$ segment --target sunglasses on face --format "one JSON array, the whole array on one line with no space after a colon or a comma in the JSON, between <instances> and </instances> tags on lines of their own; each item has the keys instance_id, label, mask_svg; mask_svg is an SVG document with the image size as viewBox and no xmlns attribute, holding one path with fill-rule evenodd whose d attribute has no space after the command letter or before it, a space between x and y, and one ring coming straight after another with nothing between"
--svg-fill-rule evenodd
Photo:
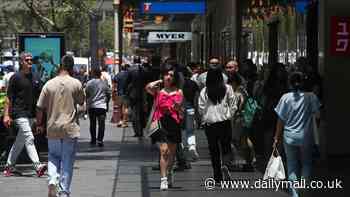
<instances>
[{"instance_id":1,"label":"sunglasses on face","mask_svg":"<svg viewBox=\"0 0 350 197\"><path fill-rule=\"evenodd\" d=\"M25 59L25 62L32 62L34 60L30 58L27 59Z\"/></svg>"}]
</instances>

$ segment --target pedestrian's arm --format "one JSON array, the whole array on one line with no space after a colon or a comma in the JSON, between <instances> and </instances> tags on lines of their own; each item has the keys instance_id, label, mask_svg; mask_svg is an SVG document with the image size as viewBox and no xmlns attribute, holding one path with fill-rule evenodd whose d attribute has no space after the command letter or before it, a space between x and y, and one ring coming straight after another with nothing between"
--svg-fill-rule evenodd
<instances>
[{"instance_id":1,"label":"pedestrian's arm","mask_svg":"<svg viewBox=\"0 0 350 197\"><path fill-rule=\"evenodd\" d=\"M38 107L37 106L36 115L36 131L32 131L35 133L33 134L39 134L44 132L44 113L42 108Z\"/></svg>"},{"instance_id":2,"label":"pedestrian's arm","mask_svg":"<svg viewBox=\"0 0 350 197\"><path fill-rule=\"evenodd\" d=\"M160 85L162 82L162 80L156 80L158 81L154 81L147 84L145 88L146 91L153 96L155 95L157 91L160 87Z\"/></svg>"},{"instance_id":3,"label":"pedestrian's arm","mask_svg":"<svg viewBox=\"0 0 350 197\"><path fill-rule=\"evenodd\" d=\"M233 92L233 90L231 86L227 86L228 96L228 102L232 117L237 111L238 107L238 98Z\"/></svg>"},{"instance_id":4,"label":"pedestrian's arm","mask_svg":"<svg viewBox=\"0 0 350 197\"><path fill-rule=\"evenodd\" d=\"M84 104L85 98L85 94L81 84L80 83L76 94L76 100L77 104L82 105Z\"/></svg>"},{"instance_id":5,"label":"pedestrian's arm","mask_svg":"<svg viewBox=\"0 0 350 197\"><path fill-rule=\"evenodd\" d=\"M117 91L118 85L116 81L117 80L113 80L112 85L112 91L111 92L112 96L112 100L116 100L115 99L117 95Z\"/></svg>"},{"instance_id":6,"label":"pedestrian's arm","mask_svg":"<svg viewBox=\"0 0 350 197\"><path fill-rule=\"evenodd\" d=\"M198 111L200 116L203 116L205 112L205 110L207 107L207 100L205 95L206 93L202 91L200 93L198 100Z\"/></svg>"},{"instance_id":7,"label":"pedestrian's arm","mask_svg":"<svg viewBox=\"0 0 350 197\"><path fill-rule=\"evenodd\" d=\"M12 122L12 120L10 116L10 113L12 106L10 99L6 96L5 99L4 111L4 115L3 122L6 128L9 128Z\"/></svg>"},{"instance_id":8,"label":"pedestrian's arm","mask_svg":"<svg viewBox=\"0 0 350 197\"><path fill-rule=\"evenodd\" d=\"M4 114L3 122L5 127L8 128L11 126L12 122L11 114L10 114L12 110L12 98L14 97L15 89L15 83L16 79L14 75L10 78L7 90L7 96L5 97Z\"/></svg>"},{"instance_id":9,"label":"pedestrian's arm","mask_svg":"<svg viewBox=\"0 0 350 197\"><path fill-rule=\"evenodd\" d=\"M111 91L112 93L111 87L110 89L107 85L105 88L105 94L108 102L110 100L111 96Z\"/></svg>"},{"instance_id":10,"label":"pedestrian's arm","mask_svg":"<svg viewBox=\"0 0 350 197\"><path fill-rule=\"evenodd\" d=\"M180 88L179 93L181 96L182 97L178 100L174 102L174 109L179 113L181 117L183 117L184 111L184 98L182 90Z\"/></svg>"},{"instance_id":11,"label":"pedestrian's arm","mask_svg":"<svg viewBox=\"0 0 350 197\"><path fill-rule=\"evenodd\" d=\"M282 136L283 132L284 124L280 118L278 118L276 125L276 130L275 134L274 139L273 147L276 147L282 140Z\"/></svg>"},{"instance_id":12,"label":"pedestrian's arm","mask_svg":"<svg viewBox=\"0 0 350 197\"><path fill-rule=\"evenodd\" d=\"M320 127L321 117L320 112L319 111L315 113L316 123L318 129Z\"/></svg>"},{"instance_id":13,"label":"pedestrian's arm","mask_svg":"<svg viewBox=\"0 0 350 197\"><path fill-rule=\"evenodd\" d=\"M48 95L47 90L47 86L44 85L44 86L41 92L40 91L40 95L36 105L36 131L32 131L36 133L34 134L43 133L44 131L44 114L45 106L48 106L48 99L47 101Z\"/></svg>"}]
</instances>

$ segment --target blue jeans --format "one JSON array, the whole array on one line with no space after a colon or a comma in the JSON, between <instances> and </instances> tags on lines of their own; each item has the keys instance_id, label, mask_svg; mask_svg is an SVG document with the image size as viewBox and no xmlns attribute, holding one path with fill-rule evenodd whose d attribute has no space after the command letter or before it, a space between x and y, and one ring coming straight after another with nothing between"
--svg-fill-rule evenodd
<instances>
[{"instance_id":1,"label":"blue jeans","mask_svg":"<svg viewBox=\"0 0 350 197\"><path fill-rule=\"evenodd\" d=\"M62 139L48 139L48 151L49 149L48 158L48 184L59 185L59 191L67 194L68 196L70 193L70 187L73 173L73 169L75 158L77 147L77 138L66 138Z\"/></svg>"},{"instance_id":2,"label":"blue jeans","mask_svg":"<svg viewBox=\"0 0 350 197\"><path fill-rule=\"evenodd\" d=\"M194 132L194 122L195 110L192 106L188 105L186 105L185 112L185 129L186 145L189 147L195 147L196 145L196 138Z\"/></svg>"},{"instance_id":3,"label":"blue jeans","mask_svg":"<svg viewBox=\"0 0 350 197\"><path fill-rule=\"evenodd\" d=\"M311 175L312 165L312 146L310 145L301 145L303 146L292 145L285 143L284 144L284 149L286 156L287 162L288 176L288 180L293 181L298 180L301 174L301 178L305 178L307 183ZM293 197L299 197L298 193L295 188L290 188L290 191Z\"/></svg>"}]
</instances>

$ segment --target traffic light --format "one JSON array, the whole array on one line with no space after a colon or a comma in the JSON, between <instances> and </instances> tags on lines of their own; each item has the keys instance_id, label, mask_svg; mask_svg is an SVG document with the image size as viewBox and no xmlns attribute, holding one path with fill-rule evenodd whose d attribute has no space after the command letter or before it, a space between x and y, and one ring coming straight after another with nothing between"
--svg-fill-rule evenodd
<instances>
[{"instance_id":1,"label":"traffic light","mask_svg":"<svg viewBox=\"0 0 350 197\"><path fill-rule=\"evenodd\" d=\"M134 18L134 14L135 14L133 9L131 8L129 8L126 12L123 18L123 28L124 32L133 32L133 30L134 24L133 26Z\"/></svg>"}]
</instances>

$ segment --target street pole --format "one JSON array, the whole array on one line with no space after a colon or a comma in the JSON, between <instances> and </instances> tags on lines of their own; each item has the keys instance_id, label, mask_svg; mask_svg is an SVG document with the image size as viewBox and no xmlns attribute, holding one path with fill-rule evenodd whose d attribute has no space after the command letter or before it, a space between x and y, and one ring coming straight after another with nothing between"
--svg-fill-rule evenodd
<instances>
[{"instance_id":1,"label":"street pole","mask_svg":"<svg viewBox=\"0 0 350 197\"><path fill-rule=\"evenodd\" d=\"M91 68L95 68L99 67L97 56L98 44L98 14L95 12L91 13L90 14L90 48L91 64Z\"/></svg>"},{"instance_id":2,"label":"street pole","mask_svg":"<svg viewBox=\"0 0 350 197\"><path fill-rule=\"evenodd\" d=\"M114 12L114 60L113 64L114 66L114 70L115 74L119 72L122 59L119 59L119 61L117 65L115 61L120 57L121 50L120 52L119 48L120 50L120 23L119 25L120 19L119 15L120 5L120 0L114 0L113 4Z\"/></svg>"}]
</instances>

